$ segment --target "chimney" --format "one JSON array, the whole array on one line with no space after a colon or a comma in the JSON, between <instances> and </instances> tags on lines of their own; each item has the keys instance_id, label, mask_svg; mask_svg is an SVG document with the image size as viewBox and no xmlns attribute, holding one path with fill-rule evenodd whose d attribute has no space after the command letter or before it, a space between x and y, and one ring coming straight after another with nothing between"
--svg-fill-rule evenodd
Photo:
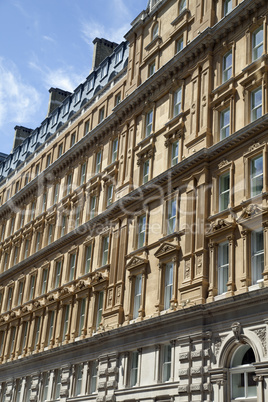
<instances>
[{"instance_id":1,"label":"chimney","mask_svg":"<svg viewBox=\"0 0 268 402\"><path fill-rule=\"evenodd\" d=\"M117 43L113 42L111 42L103 38L96 38L93 40L94 48L92 66L92 70L96 69L105 58L112 54L114 50L118 45Z\"/></svg>"},{"instance_id":2,"label":"chimney","mask_svg":"<svg viewBox=\"0 0 268 402\"><path fill-rule=\"evenodd\" d=\"M33 130L22 126L15 126L15 134L14 138L13 147L12 151L20 145L21 145L24 140L28 137L29 137Z\"/></svg>"},{"instance_id":3,"label":"chimney","mask_svg":"<svg viewBox=\"0 0 268 402\"><path fill-rule=\"evenodd\" d=\"M58 88L50 88L49 91L50 94L48 108L48 112L47 116L49 116L57 107L61 105L65 98L71 94L70 92L62 90Z\"/></svg>"}]
</instances>

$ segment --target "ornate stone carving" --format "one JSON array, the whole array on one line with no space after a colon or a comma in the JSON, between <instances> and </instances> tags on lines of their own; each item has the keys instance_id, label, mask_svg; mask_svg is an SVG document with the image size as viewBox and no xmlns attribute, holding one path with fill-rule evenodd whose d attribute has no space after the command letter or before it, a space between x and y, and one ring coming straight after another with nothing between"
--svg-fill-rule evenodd
<instances>
[{"instance_id":1,"label":"ornate stone carving","mask_svg":"<svg viewBox=\"0 0 268 402\"><path fill-rule=\"evenodd\" d=\"M240 342L241 340L242 327L240 323L238 322L236 322L232 324L231 328L236 339L236 342Z\"/></svg>"},{"instance_id":2,"label":"ornate stone carving","mask_svg":"<svg viewBox=\"0 0 268 402\"><path fill-rule=\"evenodd\" d=\"M185 263L184 277L185 279L189 279L190 278L191 262L190 260L186 260Z\"/></svg>"},{"instance_id":3,"label":"ornate stone carving","mask_svg":"<svg viewBox=\"0 0 268 402\"><path fill-rule=\"evenodd\" d=\"M218 219L216 222L212 222L210 225L210 227L207 232L207 235L210 235L215 233L218 231L226 229L231 228L234 226L234 223L226 221L227 220L222 219Z\"/></svg>"},{"instance_id":4,"label":"ornate stone carving","mask_svg":"<svg viewBox=\"0 0 268 402\"><path fill-rule=\"evenodd\" d=\"M261 329L257 329L253 331L259 338L260 339L266 355L267 352L267 348L266 335L266 329L264 328L259 328Z\"/></svg>"},{"instance_id":5,"label":"ornate stone carving","mask_svg":"<svg viewBox=\"0 0 268 402\"><path fill-rule=\"evenodd\" d=\"M226 166L230 163L228 160L224 160L220 162L218 166L219 170L220 169Z\"/></svg>"},{"instance_id":6,"label":"ornate stone carving","mask_svg":"<svg viewBox=\"0 0 268 402\"><path fill-rule=\"evenodd\" d=\"M261 142L257 142L253 144L248 148L248 152L251 152L259 148L265 144L265 142L259 143Z\"/></svg>"},{"instance_id":7,"label":"ornate stone carving","mask_svg":"<svg viewBox=\"0 0 268 402\"><path fill-rule=\"evenodd\" d=\"M222 343L225 338L226 337L218 337L214 339L216 340L214 342L215 352L215 356L218 356L220 348L221 348Z\"/></svg>"},{"instance_id":8,"label":"ornate stone carving","mask_svg":"<svg viewBox=\"0 0 268 402\"><path fill-rule=\"evenodd\" d=\"M200 255L198 257L197 255L196 262L196 274L199 275L202 273L203 261L203 257L204 256Z\"/></svg>"}]
</instances>

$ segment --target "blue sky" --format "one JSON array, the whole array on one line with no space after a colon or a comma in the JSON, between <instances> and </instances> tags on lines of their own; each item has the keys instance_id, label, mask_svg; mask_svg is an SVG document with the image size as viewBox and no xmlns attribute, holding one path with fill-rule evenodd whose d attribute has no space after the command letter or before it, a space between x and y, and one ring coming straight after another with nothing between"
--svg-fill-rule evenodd
<instances>
[{"instance_id":1,"label":"blue sky","mask_svg":"<svg viewBox=\"0 0 268 402\"><path fill-rule=\"evenodd\" d=\"M10 153L13 143L15 125L22 125L33 129L37 127L46 116L49 96L48 90L53 86L72 91L85 79L91 70L93 49L92 41L96 37L103 37L109 40L119 43L124 40L123 36L130 28L130 23L147 5L147 0L12 0L0 0L0 144L0 152Z\"/></svg>"}]
</instances>

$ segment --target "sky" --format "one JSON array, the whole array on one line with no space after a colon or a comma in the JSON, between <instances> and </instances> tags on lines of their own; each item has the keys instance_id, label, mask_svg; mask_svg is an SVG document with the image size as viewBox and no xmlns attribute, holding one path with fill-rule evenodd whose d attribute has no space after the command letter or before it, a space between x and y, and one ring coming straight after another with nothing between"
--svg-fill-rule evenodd
<instances>
[{"instance_id":1,"label":"sky","mask_svg":"<svg viewBox=\"0 0 268 402\"><path fill-rule=\"evenodd\" d=\"M121 43L131 26L130 24L147 5L147 0L0 0L0 152L9 154L12 149L14 137L14 126L19 125L34 129L45 119L47 112L50 87L57 87L65 90L72 91L82 82L86 79L91 69L92 64L93 46L92 41L97 37L104 38L117 43Z\"/></svg>"}]
</instances>

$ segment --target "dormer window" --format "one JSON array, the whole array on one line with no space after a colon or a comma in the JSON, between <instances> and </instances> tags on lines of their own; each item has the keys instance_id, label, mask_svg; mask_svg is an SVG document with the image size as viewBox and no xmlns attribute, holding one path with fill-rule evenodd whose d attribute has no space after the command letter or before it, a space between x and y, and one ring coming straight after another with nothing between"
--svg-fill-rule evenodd
<instances>
[{"instance_id":1,"label":"dormer window","mask_svg":"<svg viewBox=\"0 0 268 402\"><path fill-rule=\"evenodd\" d=\"M62 112L63 116L64 116L68 113L69 109L69 102L67 102L63 105Z\"/></svg>"},{"instance_id":2,"label":"dormer window","mask_svg":"<svg viewBox=\"0 0 268 402\"><path fill-rule=\"evenodd\" d=\"M108 63L106 63L101 69L101 79L105 77L107 75L108 71Z\"/></svg>"},{"instance_id":3,"label":"dormer window","mask_svg":"<svg viewBox=\"0 0 268 402\"><path fill-rule=\"evenodd\" d=\"M94 78L91 78L88 82L87 87L87 91L91 91L94 87Z\"/></svg>"},{"instance_id":4,"label":"dormer window","mask_svg":"<svg viewBox=\"0 0 268 402\"><path fill-rule=\"evenodd\" d=\"M56 112L55 114L53 114L51 123L53 127L57 122L58 116Z\"/></svg>"},{"instance_id":5,"label":"dormer window","mask_svg":"<svg viewBox=\"0 0 268 402\"><path fill-rule=\"evenodd\" d=\"M121 48L117 53L116 51L115 60L115 64L117 64L122 61L123 57L123 48Z\"/></svg>"},{"instance_id":6,"label":"dormer window","mask_svg":"<svg viewBox=\"0 0 268 402\"><path fill-rule=\"evenodd\" d=\"M81 89L79 90L76 92L75 91L74 98L74 104L76 104L81 100L81 96L82 92Z\"/></svg>"}]
</instances>

